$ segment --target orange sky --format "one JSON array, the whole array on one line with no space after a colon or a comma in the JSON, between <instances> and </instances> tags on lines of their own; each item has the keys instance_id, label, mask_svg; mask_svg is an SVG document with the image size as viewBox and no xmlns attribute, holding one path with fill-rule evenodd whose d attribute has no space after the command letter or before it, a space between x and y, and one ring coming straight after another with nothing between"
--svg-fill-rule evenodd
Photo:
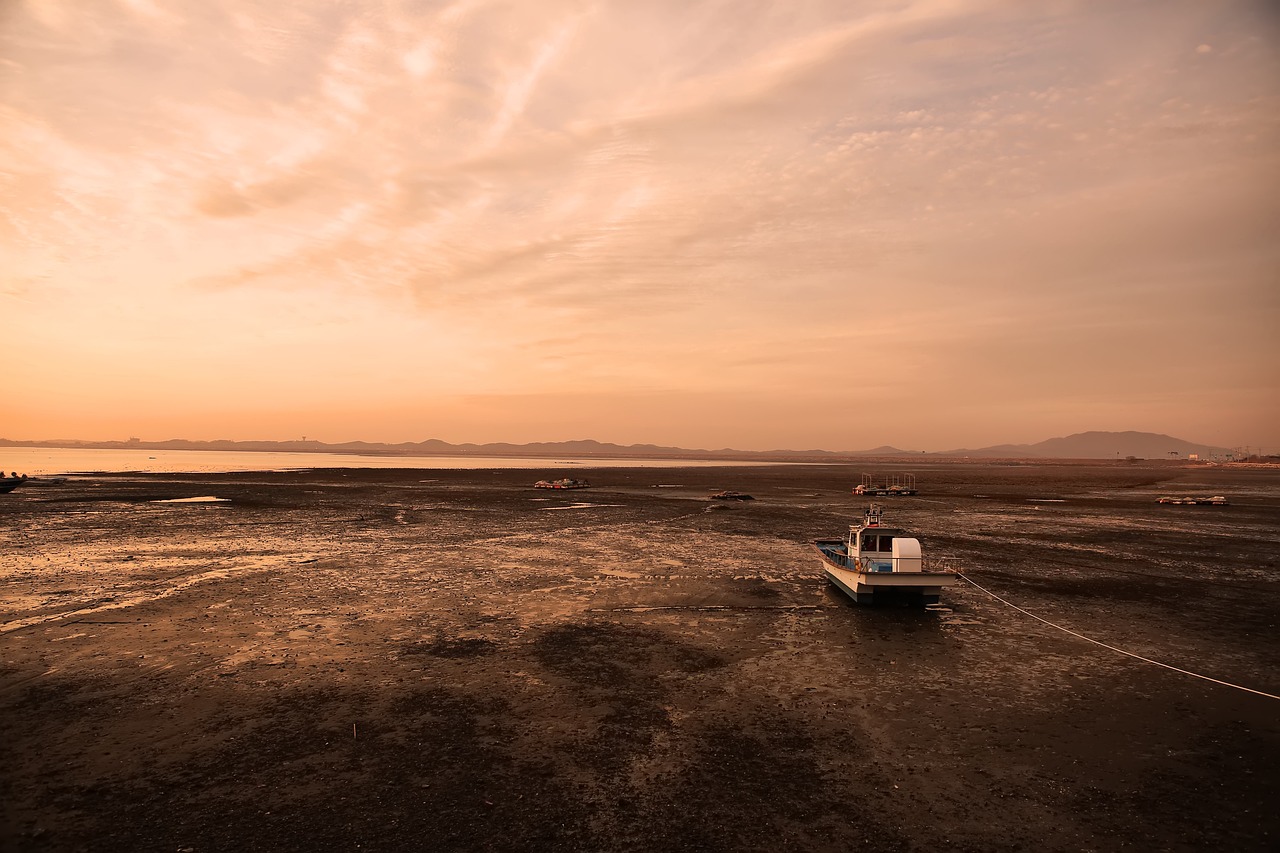
<instances>
[{"instance_id":1,"label":"orange sky","mask_svg":"<svg viewBox=\"0 0 1280 853\"><path fill-rule=\"evenodd\" d=\"M1208 444L1280 446L1280 18L1266 2L1162 0L1123 2L694 2L239 2L235 0L13 0L0 5L0 301L9 332L0 338L6 397L0 438L68 438L530 441L588 438L714 448L939 449L1025 441L1093 429L1148 430Z\"/></svg>"}]
</instances>

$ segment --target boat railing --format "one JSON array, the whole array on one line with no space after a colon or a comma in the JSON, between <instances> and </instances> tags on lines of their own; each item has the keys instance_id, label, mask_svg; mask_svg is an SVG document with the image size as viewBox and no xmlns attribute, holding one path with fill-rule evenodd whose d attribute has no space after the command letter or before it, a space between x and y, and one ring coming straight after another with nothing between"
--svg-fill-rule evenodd
<instances>
[{"instance_id":1,"label":"boat railing","mask_svg":"<svg viewBox=\"0 0 1280 853\"><path fill-rule=\"evenodd\" d=\"M919 561L920 571L926 573L956 573L960 570L955 565L954 561L946 557L910 558L874 557L861 556L857 562L857 570L870 573L918 573L914 571L905 571L900 568L900 563ZM849 568L853 568L849 560L836 560Z\"/></svg>"},{"instance_id":2,"label":"boat railing","mask_svg":"<svg viewBox=\"0 0 1280 853\"><path fill-rule=\"evenodd\" d=\"M916 572L906 572L899 569L899 562L919 560L920 570L925 573L937 573L958 574L960 569L954 558L942 556L895 558L888 555L851 557L845 549L847 543L819 544L819 549L829 561L838 567L853 571L872 573L899 573L908 574Z\"/></svg>"},{"instance_id":3,"label":"boat railing","mask_svg":"<svg viewBox=\"0 0 1280 853\"><path fill-rule=\"evenodd\" d=\"M959 564L954 558L942 556L930 556L922 559L922 570L926 572L939 573L958 574L961 570Z\"/></svg>"}]
</instances>

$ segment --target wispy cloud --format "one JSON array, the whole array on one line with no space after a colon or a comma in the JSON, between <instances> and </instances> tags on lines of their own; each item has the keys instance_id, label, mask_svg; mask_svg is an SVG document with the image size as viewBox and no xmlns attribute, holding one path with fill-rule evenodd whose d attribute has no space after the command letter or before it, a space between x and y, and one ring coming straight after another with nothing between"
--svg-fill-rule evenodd
<instances>
[{"instance_id":1,"label":"wispy cloud","mask_svg":"<svg viewBox=\"0 0 1280 853\"><path fill-rule=\"evenodd\" d=\"M1015 413L1053 409L1053 393L1083 412L1116 413L1142 384L1152 429L1203 423L1180 414L1225 373L1264 385L1280 368L1269 334L1279 308L1274 283L1280 256L1269 227L1280 212L1280 62L1275 18L1254 2L1022 5L944 0L783 3L635 3L555 0L528 6L484 2L158 3L72 4L50 0L7 5L0 34L0 243L8 301L33 322L51 323L64 354L29 374L23 393L77 385L76 368L107 347L93 321L108 315L131 335L190 316L183 328L226 344L228 367L278 334L281 357L330 364L307 325L350 316L348 385L387 367L447 352L475 394L510 403L507 418L543 424L528 402L607 393L614 402L663 392L678 400L654 441L721 445L695 417L697 394L740 412L756 397L783 411L820 395L855 410L868 395L900 387L903 417L967 403L955 388L976 383L1004 407L949 443L1042 439L1043 419ZM759 418L738 444L857 446L845 426ZM1277 400L1243 394L1229 435L1192 435L1207 441L1266 440L1247 431L1280 419ZM1232 344L1202 348L1193 369L1149 356L1209 331ZM391 382L373 411L398 411ZM423 378L415 394L446 387ZM875 371L850 369L869 356Z\"/></svg>"}]
</instances>

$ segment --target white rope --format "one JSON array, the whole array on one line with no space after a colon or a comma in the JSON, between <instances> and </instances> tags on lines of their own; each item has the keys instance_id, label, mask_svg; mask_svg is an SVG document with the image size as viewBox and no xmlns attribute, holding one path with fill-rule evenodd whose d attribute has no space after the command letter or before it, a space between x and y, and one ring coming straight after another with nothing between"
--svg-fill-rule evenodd
<instances>
[{"instance_id":1,"label":"white rope","mask_svg":"<svg viewBox=\"0 0 1280 853\"><path fill-rule=\"evenodd\" d=\"M963 574L956 572L957 576L994 599L1028 616L1054 628L1083 640L1132 658L1177 672L1228 687L1269 698L1280 700L1280 696L1207 676L1151 659L1123 649L1101 642L1043 618L1014 604L979 585Z\"/></svg>"},{"instance_id":2,"label":"white rope","mask_svg":"<svg viewBox=\"0 0 1280 853\"><path fill-rule=\"evenodd\" d=\"M630 612L643 613L653 611L694 611L727 612L781 611L789 612L812 611L826 609L826 605L743 605L739 606L731 605L634 605L608 608L589 608L584 612L599 613Z\"/></svg>"}]
</instances>

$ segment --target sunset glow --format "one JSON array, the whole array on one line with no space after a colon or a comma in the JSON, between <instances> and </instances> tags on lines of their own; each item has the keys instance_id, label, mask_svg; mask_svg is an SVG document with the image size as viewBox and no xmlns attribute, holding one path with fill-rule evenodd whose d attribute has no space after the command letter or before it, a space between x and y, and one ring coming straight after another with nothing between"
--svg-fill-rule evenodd
<instances>
[{"instance_id":1,"label":"sunset glow","mask_svg":"<svg viewBox=\"0 0 1280 853\"><path fill-rule=\"evenodd\" d=\"M1280 18L1266 2L660 2L194 2L23 0L0 5L0 301L6 321L4 439L286 439L485 442L582 439L714 448L944 448L1031 441L1086 430L1152 430L1214 445L1280 445Z\"/></svg>"}]
</instances>

